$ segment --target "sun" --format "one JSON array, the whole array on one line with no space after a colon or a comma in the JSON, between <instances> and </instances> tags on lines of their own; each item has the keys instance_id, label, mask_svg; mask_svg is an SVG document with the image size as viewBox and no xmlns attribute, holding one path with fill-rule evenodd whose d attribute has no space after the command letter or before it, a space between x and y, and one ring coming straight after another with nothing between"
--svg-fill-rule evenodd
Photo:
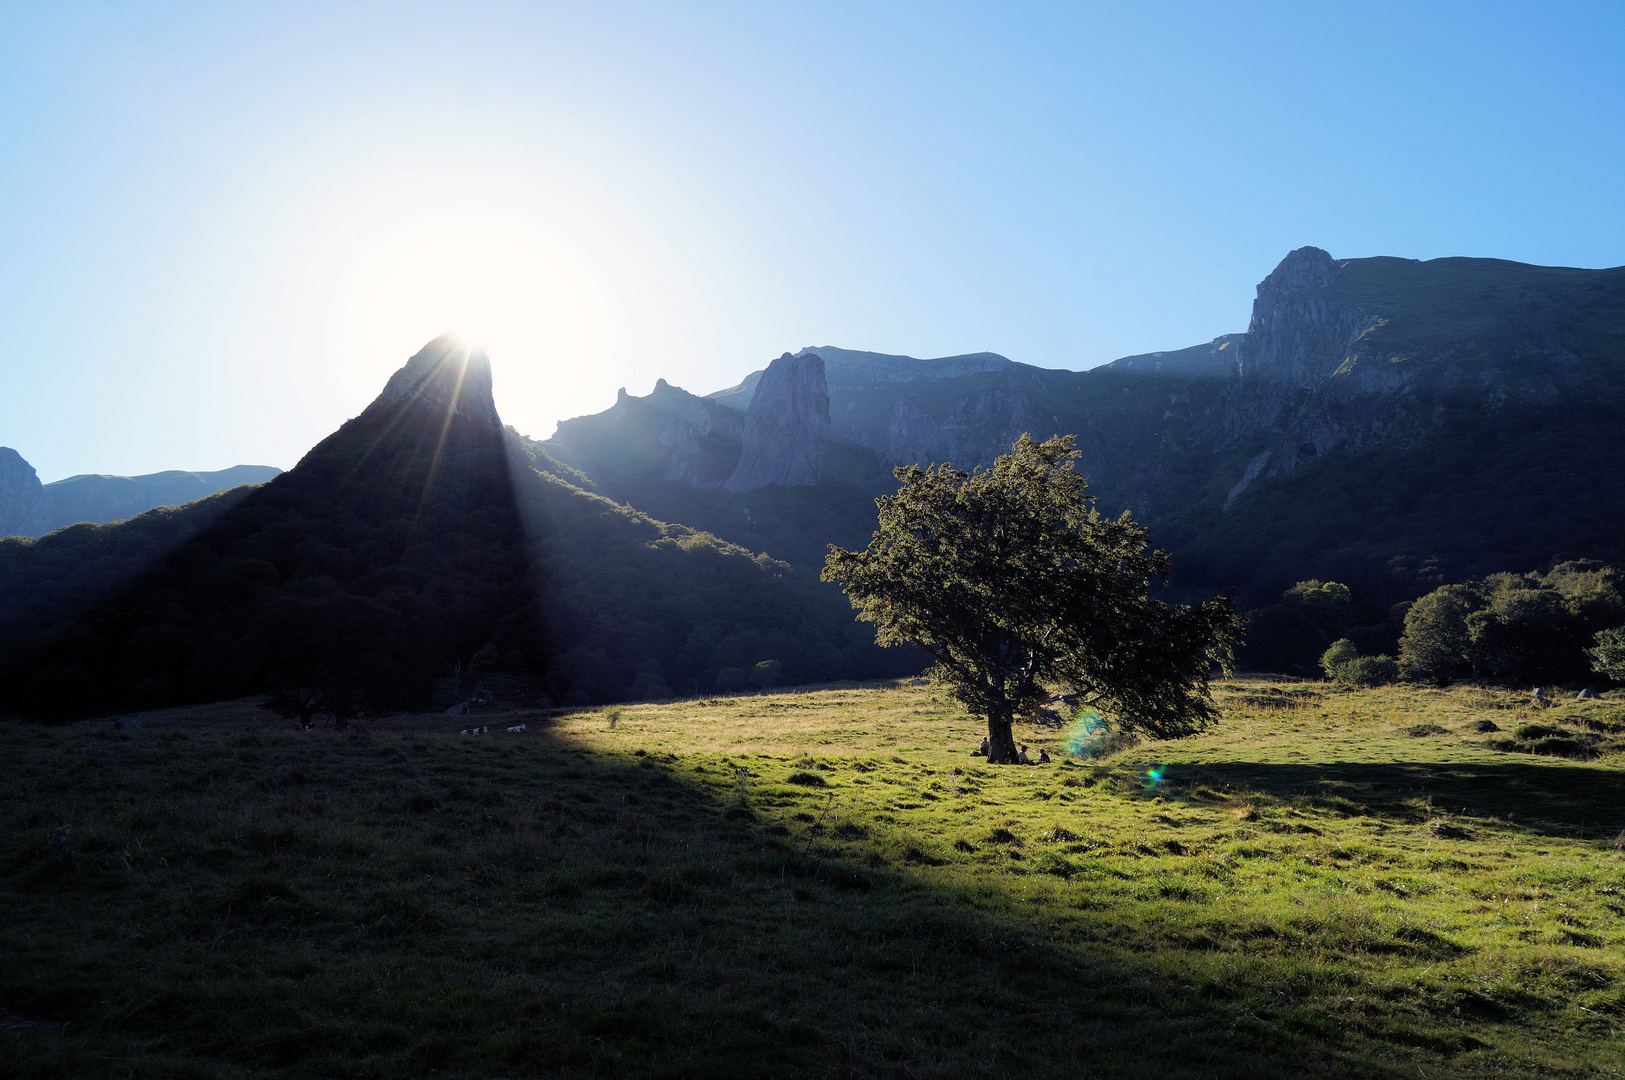
<instances>
[{"instance_id":1,"label":"sun","mask_svg":"<svg viewBox=\"0 0 1625 1080\"><path fill-rule=\"evenodd\" d=\"M594 279L568 249L551 242L546 235L513 218L462 214L427 218L370 242L353 275L347 308L353 347L376 352L388 341L392 351L377 360L387 363L404 347L408 354L423 343L449 331L489 354L510 382L526 383L542 368L552 385L574 383L602 352L608 335L606 306Z\"/></svg>"}]
</instances>

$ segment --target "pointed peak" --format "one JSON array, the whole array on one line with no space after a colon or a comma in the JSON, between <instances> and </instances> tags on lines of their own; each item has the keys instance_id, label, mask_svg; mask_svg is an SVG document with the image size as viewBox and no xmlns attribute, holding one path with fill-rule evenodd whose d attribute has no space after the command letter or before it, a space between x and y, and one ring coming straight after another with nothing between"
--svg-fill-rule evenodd
<instances>
[{"instance_id":1,"label":"pointed peak","mask_svg":"<svg viewBox=\"0 0 1625 1080\"><path fill-rule=\"evenodd\" d=\"M416 405L500 424L493 401L490 363L484 348L457 334L444 334L431 341L410 358L390 379L371 407Z\"/></svg>"},{"instance_id":2,"label":"pointed peak","mask_svg":"<svg viewBox=\"0 0 1625 1080\"><path fill-rule=\"evenodd\" d=\"M1331 284L1336 277L1339 269L1337 261L1325 250L1311 246L1304 246L1294 250L1286 256L1259 286L1260 293L1268 289L1281 291L1307 287L1314 288L1323 288Z\"/></svg>"}]
</instances>

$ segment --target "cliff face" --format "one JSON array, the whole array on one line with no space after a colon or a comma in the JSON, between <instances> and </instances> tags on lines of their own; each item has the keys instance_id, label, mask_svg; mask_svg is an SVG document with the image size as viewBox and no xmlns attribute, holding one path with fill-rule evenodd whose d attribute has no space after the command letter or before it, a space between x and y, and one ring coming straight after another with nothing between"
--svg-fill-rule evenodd
<instances>
[{"instance_id":1,"label":"cliff face","mask_svg":"<svg viewBox=\"0 0 1625 1080\"><path fill-rule=\"evenodd\" d=\"M950 461L962 469L989 463L1022 433L1076 435L1083 472L1106 514L1129 508L1179 555L1182 573L1270 597L1295 581L1317 576L1405 593L1435 567L1455 567L1468 576L1533 565L1556 556L1625 560L1625 463L1614 450L1625 441L1625 268L1594 270L1534 266L1490 259L1343 259L1311 246L1293 251L1260 283L1247 330L1191 348L1132 356L1085 371L1039 369L985 353L928 360L823 348L831 450L821 484L888 485L884 466ZM734 406L763 389L770 372L759 372L709 400ZM660 517L682 521L695 503L644 489L637 497L662 499ZM1504 520L1494 511L1511 495L1532 512ZM691 426L672 429L671 448L689 445ZM706 527L732 538L725 519L708 517ZM754 484L743 462L728 478Z\"/></svg>"},{"instance_id":2,"label":"cliff face","mask_svg":"<svg viewBox=\"0 0 1625 1080\"><path fill-rule=\"evenodd\" d=\"M772 485L797 486L816 484L822 474L825 444L830 428L830 401L823 358L810 352L796 357L786 353L769 365L754 389L737 467L722 486L730 492L748 492Z\"/></svg>"},{"instance_id":3,"label":"cliff face","mask_svg":"<svg viewBox=\"0 0 1625 1080\"><path fill-rule=\"evenodd\" d=\"M496 427L501 426L494 404L490 363L484 351L473 346L457 335L444 335L430 342L393 375L364 415L408 406L477 420Z\"/></svg>"},{"instance_id":4,"label":"cliff face","mask_svg":"<svg viewBox=\"0 0 1625 1080\"><path fill-rule=\"evenodd\" d=\"M742 413L671 385L661 378L650 395L641 398L620 390L616 405L602 413L560 422L554 437L545 444L549 451L597 479L609 482L654 473L667 480L702 489L719 488L737 466L748 420Z\"/></svg>"},{"instance_id":5,"label":"cliff face","mask_svg":"<svg viewBox=\"0 0 1625 1080\"><path fill-rule=\"evenodd\" d=\"M1484 259L1411 260L1379 258L1338 261L1316 247L1294 250L1261 284L1225 397L1224 445L1268 453L1264 476L1287 476L1315 457L1336 453L1364 454L1388 445L1415 443L1464 410L1484 415L1589 402L1621 357L1625 333L1625 271L1548 268Z\"/></svg>"},{"instance_id":6,"label":"cliff face","mask_svg":"<svg viewBox=\"0 0 1625 1080\"><path fill-rule=\"evenodd\" d=\"M50 503L34 469L15 449L0 446L0 536L14 536L37 537L50 530Z\"/></svg>"}]
</instances>

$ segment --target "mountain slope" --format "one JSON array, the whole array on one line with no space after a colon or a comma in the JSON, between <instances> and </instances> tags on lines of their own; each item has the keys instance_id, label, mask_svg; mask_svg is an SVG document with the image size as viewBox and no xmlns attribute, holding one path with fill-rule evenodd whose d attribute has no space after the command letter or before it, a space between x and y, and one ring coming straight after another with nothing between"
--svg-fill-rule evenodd
<instances>
[{"instance_id":1,"label":"mountain slope","mask_svg":"<svg viewBox=\"0 0 1625 1080\"><path fill-rule=\"evenodd\" d=\"M831 447L867 457L866 486L888 465L949 460L964 468L988 462L1022 432L1076 434L1085 473L1107 514L1130 508L1175 557L1176 587L1193 591L1235 587L1246 604L1269 604L1287 584L1317 576L1345 581L1378 606L1418 595L1434 583L1569 558L1625 559L1625 422L1625 268L1593 270L1532 266L1491 259L1335 259L1317 248L1291 252L1260 285L1247 331L1182 350L1140 355L1082 372L1033 368L989 353L932 361L817 348L828 373ZM820 548L817 528L831 541L858 533L873 513L860 499L831 500L828 484L842 480L838 470L815 486L770 490L779 516L815 523L762 541L773 553L806 561ZM716 499L657 483L629 445L617 473L634 505L659 505L662 517L706 524L727 538L745 536L750 515L721 513ZM711 399L738 403L755 376Z\"/></svg>"},{"instance_id":2,"label":"mountain slope","mask_svg":"<svg viewBox=\"0 0 1625 1080\"><path fill-rule=\"evenodd\" d=\"M176 470L133 476L94 474L79 475L44 485L43 489L51 507L49 531L79 522L102 523L126 519L158 506L179 506L240 485L265 483L283 471L273 466L238 465L223 470L195 472Z\"/></svg>"},{"instance_id":3,"label":"mountain slope","mask_svg":"<svg viewBox=\"0 0 1625 1080\"><path fill-rule=\"evenodd\" d=\"M7 540L0 549L0 599L10 603L44 578L46 593L11 630L22 646L0 669L0 703L39 716L72 716L127 707L205 701L272 690L331 709L423 707L475 665L532 703L546 697L583 703L712 690L722 675L772 660L794 682L918 671L914 657L878 649L837 595L791 577L788 566L687 527L668 525L589 490L591 480L501 425L491 398L489 363L455 338L441 338L419 352L391 380L375 402L269 484L223 495L212 521L172 512L199 527L192 537L139 547L134 534L166 518L163 511L114 526L78 526L38 541ZM58 555L87 532L159 558L102 599Z\"/></svg>"},{"instance_id":4,"label":"mountain slope","mask_svg":"<svg viewBox=\"0 0 1625 1080\"><path fill-rule=\"evenodd\" d=\"M377 708L425 702L442 659L467 654L489 641L520 664L544 664L549 654L534 601L538 589L508 476L505 438L490 400L489 365L455 340L441 338L412 358L368 409L310 451L296 468L257 489L118 595L46 642L41 655L13 676L16 701L39 715L70 715L133 704L213 700L268 689L315 693Z\"/></svg>"},{"instance_id":5,"label":"mountain slope","mask_svg":"<svg viewBox=\"0 0 1625 1080\"><path fill-rule=\"evenodd\" d=\"M183 505L238 486L263 483L280 474L281 470L270 466L237 465L224 470L195 472L175 470L135 476L84 474L42 485L32 467L13 449L0 446L0 537L13 536L35 537L80 522L101 523L124 520L158 507Z\"/></svg>"}]
</instances>

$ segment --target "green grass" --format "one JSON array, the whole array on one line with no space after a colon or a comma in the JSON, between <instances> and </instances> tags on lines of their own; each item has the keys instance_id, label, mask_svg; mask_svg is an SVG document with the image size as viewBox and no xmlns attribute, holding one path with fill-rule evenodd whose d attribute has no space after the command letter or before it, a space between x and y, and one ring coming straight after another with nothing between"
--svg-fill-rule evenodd
<instances>
[{"instance_id":1,"label":"green grass","mask_svg":"<svg viewBox=\"0 0 1625 1080\"><path fill-rule=\"evenodd\" d=\"M1222 685L1226 721L1201 738L1131 747L1097 763L995 768L972 756L977 724L917 685L626 706L612 730L604 713L525 717L527 732L460 738L453 717L398 717L357 733L281 731L242 704L150 714L143 730L116 734L99 725L0 726L0 1063L4 1076L931 1076L1616 1076L1625 1060L1625 851L1620 754L1578 760L1532 753L1508 736L1522 723L1612 732L1618 703L1575 703L1527 716L1513 694L1473 688L1357 691L1255 680ZM1059 751L1059 732L1025 729L1022 741Z\"/></svg>"}]
</instances>

